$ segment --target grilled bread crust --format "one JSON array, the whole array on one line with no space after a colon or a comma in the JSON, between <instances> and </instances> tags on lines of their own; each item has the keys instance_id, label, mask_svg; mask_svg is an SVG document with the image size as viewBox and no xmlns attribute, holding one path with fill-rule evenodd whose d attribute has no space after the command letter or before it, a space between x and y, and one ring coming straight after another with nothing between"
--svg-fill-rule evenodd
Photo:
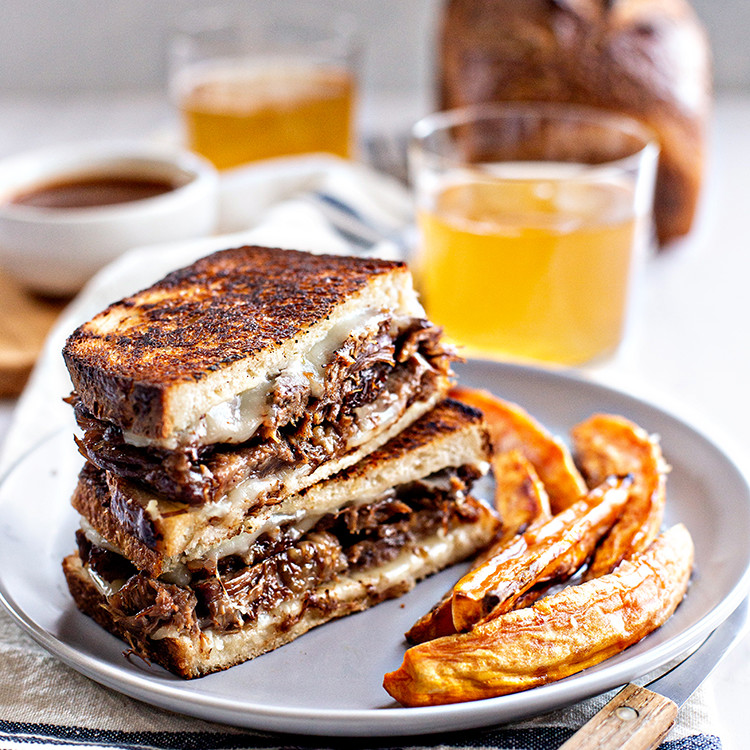
<instances>
[{"instance_id":1,"label":"grilled bread crust","mask_svg":"<svg viewBox=\"0 0 750 750\"><path fill-rule=\"evenodd\" d=\"M198 517L195 509L164 500L151 504L154 495L114 499L102 472L88 463L81 472L72 502L77 511L87 519L93 528L118 549L138 568L156 576L169 571L186 551L191 560L206 555L211 545L244 531L252 531L266 518L279 511L289 513L299 509L330 512L338 509L351 500L365 495L375 497L396 485L422 478L441 469L486 461L491 449L481 412L457 401L446 399L375 451L331 477L297 493L278 497L267 507L244 517L242 508L225 527L215 521L210 524ZM211 535L202 543L194 542L204 531Z\"/></svg>"},{"instance_id":2,"label":"grilled bread crust","mask_svg":"<svg viewBox=\"0 0 750 750\"><path fill-rule=\"evenodd\" d=\"M497 520L486 509L477 522L464 524L418 543L415 549L404 552L399 560L407 565L407 572L403 574L404 566L398 565L399 574L393 575L380 568L340 577L326 584L310 599L326 602L324 607L304 608L305 593L299 601L300 615L290 624L282 614L260 633L252 625L234 633L216 634L203 632L163 637L158 639L137 638L120 623L108 606L107 599L99 592L82 563L78 553L71 554L63 560L63 569L69 588L78 608L108 631L125 641L134 653L188 679L223 670L289 643L309 630L330 620L366 609L384 600L400 596L413 588L419 580L472 555L490 542L497 528Z\"/></svg>"},{"instance_id":3,"label":"grilled bread crust","mask_svg":"<svg viewBox=\"0 0 750 750\"><path fill-rule=\"evenodd\" d=\"M270 371L323 338L332 325L359 309L392 310L419 316L424 314L413 290L406 264L382 260L313 254L275 248L250 246L216 252L185 268L175 271L153 286L113 304L79 328L68 339L62 353L75 388L86 408L97 418L112 422L123 429L148 438L165 438L189 424L209 408L255 385Z\"/></svg>"}]
</instances>

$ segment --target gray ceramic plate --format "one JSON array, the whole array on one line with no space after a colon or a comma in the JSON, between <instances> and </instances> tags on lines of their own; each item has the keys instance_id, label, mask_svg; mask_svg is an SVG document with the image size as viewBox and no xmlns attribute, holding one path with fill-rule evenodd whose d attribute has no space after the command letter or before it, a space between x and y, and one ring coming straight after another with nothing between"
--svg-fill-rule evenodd
<instances>
[{"instance_id":1,"label":"gray ceramic plate","mask_svg":"<svg viewBox=\"0 0 750 750\"><path fill-rule=\"evenodd\" d=\"M521 404L557 434L565 435L569 427L596 411L618 412L660 435L665 454L673 469L668 481L667 524L682 520L692 532L696 546L696 570L687 598L664 627L615 658L562 681L519 694L452 706L407 709L396 706L381 687L382 675L400 665L404 649L402 634L418 615L430 607L459 574L455 569L426 580L407 596L319 628L283 648L225 672L187 683L156 667L123 658L123 644L75 610L60 569L61 558L73 550L77 518L68 503L80 462L70 435L60 433L41 443L9 472L0 487L0 597L19 624L43 646L78 671L111 688L151 704L185 714L251 728L306 734L354 736L408 735L483 727L534 715L581 700L648 673L694 647L734 610L748 590L750 559L750 487L734 463L705 435L673 416L636 398L569 376L523 367L474 361L459 368L462 384L484 387Z\"/></svg>"}]
</instances>

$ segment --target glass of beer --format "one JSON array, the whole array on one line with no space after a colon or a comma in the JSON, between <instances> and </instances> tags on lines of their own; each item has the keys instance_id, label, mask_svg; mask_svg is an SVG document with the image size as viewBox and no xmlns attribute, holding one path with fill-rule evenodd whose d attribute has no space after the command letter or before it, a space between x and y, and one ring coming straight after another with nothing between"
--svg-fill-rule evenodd
<instances>
[{"instance_id":1,"label":"glass of beer","mask_svg":"<svg viewBox=\"0 0 750 750\"><path fill-rule=\"evenodd\" d=\"M630 118L589 108L544 103L511 103L473 107L430 115L415 125L410 150L410 171L415 192L420 239L413 269L428 313L468 355L567 365L583 364L614 352L622 338L633 271L651 236L651 213L658 148L649 129Z\"/></svg>"},{"instance_id":2,"label":"glass of beer","mask_svg":"<svg viewBox=\"0 0 750 750\"><path fill-rule=\"evenodd\" d=\"M208 8L187 15L174 35L170 63L170 93L181 114L187 147L211 160L217 168L224 169L267 158L321 152L348 158L352 153L354 132L355 72L359 55L350 17L334 14L329 5L308 0L248 0L231 8Z\"/></svg>"}]
</instances>

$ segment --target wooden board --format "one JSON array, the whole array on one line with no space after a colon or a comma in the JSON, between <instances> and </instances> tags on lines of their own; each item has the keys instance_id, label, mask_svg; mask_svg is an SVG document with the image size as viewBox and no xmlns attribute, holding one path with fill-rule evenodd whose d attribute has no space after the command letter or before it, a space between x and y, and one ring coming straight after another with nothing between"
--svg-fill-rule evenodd
<instances>
[{"instance_id":1,"label":"wooden board","mask_svg":"<svg viewBox=\"0 0 750 750\"><path fill-rule=\"evenodd\" d=\"M14 397L19 395L40 352L45 339L55 320L68 300L52 300L38 297L27 291L0 270L0 397Z\"/></svg>"}]
</instances>

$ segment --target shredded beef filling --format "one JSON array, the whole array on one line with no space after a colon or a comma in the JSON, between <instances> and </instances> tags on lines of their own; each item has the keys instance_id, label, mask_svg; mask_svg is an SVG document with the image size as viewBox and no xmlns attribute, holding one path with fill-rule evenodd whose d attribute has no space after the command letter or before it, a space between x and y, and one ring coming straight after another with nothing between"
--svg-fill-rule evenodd
<instances>
[{"instance_id":1,"label":"shredded beef filling","mask_svg":"<svg viewBox=\"0 0 750 750\"><path fill-rule=\"evenodd\" d=\"M423 319L413 319L395 332L393 321L385 320L376 331L367 335L349 337L326 365L324 391L319 397L313 396L307 378L281 373L268 397L266 418L253 437L242 445L187 445L176 450L135 446L125 442L121 431L116 425L94 418L74 394L71 398L78 423L84 434L78 443L81 453L95 465L115 475L142 483L168 499L195 505L212 501L246 478L264 478L281 472L288 467L306 465L311 472L318 466L347 452L351 439L367 427L373 411L395 407L402 412L415 400L427 398L435 391L439 376L449 372L452 355L440 345L440 330Z\"/></svg>"},{"instance_id":2,"label":"shredded beef filling","mask_svg":"<svg viewBox=\"0 0 750 750\"><path fill-rule=\"evenodd\" d=\"M196 616L197 597L190 589L161 581L138 571L124 557L90 543L82 532L76 533L80 557L88 569L101 579L111 582L125 580L124 584L114 593L108 597L108 606L117 622L123 626L123 631L131 646L139 640L151 637L164 625L182 632L199 633L199 622Z\"/></svg>"},{"instance_id":3,"label":"shredded beef filling","mask_svg":"<svg viewBox=\"0 0 750 750\"><path fill-rule=\"evenodd\" d=\"M114 613L133 633L148 637L164 626L179 632L194 632L198 626L221 632L235 631L253 622L263 613L277 612L279 605L291 600L299 601L302 605L293 609L281 627L291 627L310 606L327 606L316 599L315 590L341 573L382 565L396 558L401 551L425 537L460 521L475 521L479 512L474 502L465 502L465 493L479 473L470 466L440 472L439 484L416 482L401 486L373 503L347 508L325 516L300 540L292 541L293 536L267 557L257 558L265 542L261 539L243 556L233 555L195 567L189 586L180 586L139 573L124 557L91 544L79 531L79 551L84 562L96 577L109 581L126 581L116 594L109 596L109 604Z\"/></svg>"}]
</instances>

